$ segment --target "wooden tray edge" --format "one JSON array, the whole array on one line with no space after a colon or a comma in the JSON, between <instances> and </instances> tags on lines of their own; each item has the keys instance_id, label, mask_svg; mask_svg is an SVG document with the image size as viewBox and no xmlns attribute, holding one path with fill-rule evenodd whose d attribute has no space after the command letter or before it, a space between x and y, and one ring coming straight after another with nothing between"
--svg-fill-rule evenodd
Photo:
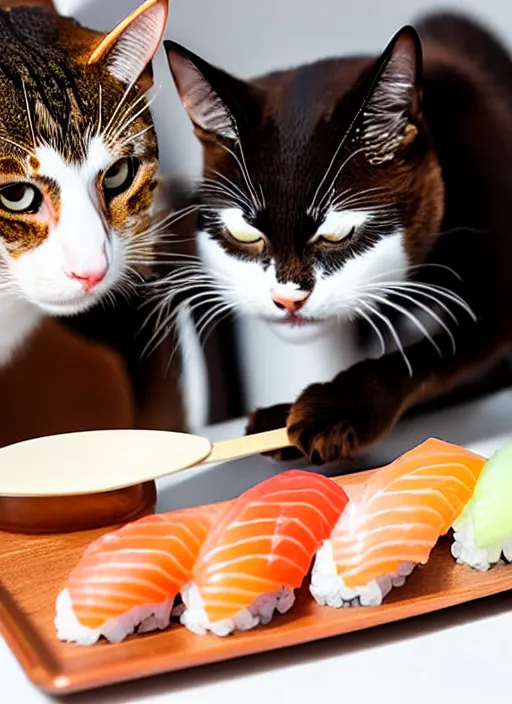
<instances>
[{"instance_id":1,"label":"wooden tray edge","mask_svg":"<svg viewBox=\"0 0 512 704\"><path fill-rule=\"evenodd\" d=\"M41 690L52 696L64 696L140 680L234 660L254 655L275 651L350 634L438 612L474 601L491 597L512 590L512 567L506 567L511 570L510 580L500 580L491 591L483 583L474 589L463 590L455 597L442 600L437 597L419 597L407 600L408 608L406 617L399 609L393 609L385 604L379 607L357 607L365 610L368 615L369 624L360 627L356 622L340 629L339 622L333 621L332 628L326 629L324 624L318 624L318 629L309 625L291 633L283 640L276 642L271 631L267 631L268 636L244 642L237 655L226 657L222 650L192 659L186 666L169 667L169 662L162 657L154 659L154 666L135 678L123 675L113 677L111 665L108 675L100 669L96 669L94 681L90 679L90 673L83 671L67 672L65 668L59 670L59 664L50 654L34 628L30 625L30 631L36 638L24 647L14 638L14 631L5 635L2 623L5 607L3 601L6 591L0 588L0 629L29 680ZM17 618L18 613L25 623L30 623L16 607L8 618L14 629L18 631ZM454 569L471 569L465 566L454 564ZM9 603L14 602L7 593Z\"/></svg>"}]
</instances>

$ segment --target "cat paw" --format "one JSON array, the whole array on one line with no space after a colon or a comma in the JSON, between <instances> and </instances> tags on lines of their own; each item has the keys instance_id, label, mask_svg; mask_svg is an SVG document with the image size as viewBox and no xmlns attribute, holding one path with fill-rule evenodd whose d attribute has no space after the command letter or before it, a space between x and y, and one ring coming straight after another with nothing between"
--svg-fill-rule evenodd
<instances>
[{"instance_id":1,"label":"cat paw","mask_svg":"<svg viewBox=\"0 0 512 704\"><path fill-rule=\"evenodd\" d=\"M249 417L245 430L247 435L263 432L286 427L287 419L291 406L290 404L281 404L256 410ZM296 447L288 447L266 453L262 456L269 457L278 462L286 462L295 460L303 457L302 453Z\"/></svg>"},{"instance_id":2,"label":"cat paw","mask_svg":"<svg viewBox=\"0 0 512 704\"><path fill-rule=\"evenodd\" d=\"M290 441L307 456L312 464L319 465L353 458L364 449L378 440L392 428L398 416L400 403L385 387L378 384L371 376L367 377L354 367L341 375L333 382L322 384L315 384L307 388L293 405L288 417L287 428Z\"/></svg>"}]
</instances>

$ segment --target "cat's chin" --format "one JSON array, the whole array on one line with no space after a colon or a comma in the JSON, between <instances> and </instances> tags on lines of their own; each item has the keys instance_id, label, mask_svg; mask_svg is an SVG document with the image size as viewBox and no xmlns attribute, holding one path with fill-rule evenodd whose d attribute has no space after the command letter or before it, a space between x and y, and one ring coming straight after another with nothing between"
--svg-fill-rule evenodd
<instances>
[{"instance_id":1,"label":"cat's chin","mask_svg":"<svg viewBox=\"0 0 512 704\"><path fill-rule=\"evenodd\" d=\"M101 297L98 295L88 295L71 299L53 300L55 301L45 300L32 300L32 303L44 313L53 317L68 317L80 314L87 311L97 304Z\"/></svg>"},{"instance_id":2,"label":"cat's chin","mask_svg":"<svg viewBox=\"0 0 512 704\"><path fill-rule=\"evenodd\" d=\"M280 340L294 344L307 343L322 336L328 332L335 323L335 320L329 320L301 321L296 323L279 321L273 321L266 319L267 324L272 331Z\"/></svg>"}]
</instances>

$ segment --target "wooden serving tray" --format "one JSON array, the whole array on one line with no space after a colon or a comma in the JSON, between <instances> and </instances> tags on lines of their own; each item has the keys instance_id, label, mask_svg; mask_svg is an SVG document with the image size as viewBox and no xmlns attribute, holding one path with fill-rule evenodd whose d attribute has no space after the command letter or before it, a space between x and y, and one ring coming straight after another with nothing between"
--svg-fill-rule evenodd
<instances>
[{"instance_id":1,"label":"wooden serving tray","mask_svg":"<svg viewBox=\"0 0 512 704\"><path fill-rule=\"evenodd\" d=\"M101 530L41 536L0 533L0 631L31 681L48 693L61 695L277 649L343 634L401 620L506 591L512 588L512 566L498 565L486 573L480 573L456 564L450 554L450 538L442 539L434 549L427 565L416 569L401 589L393 590L381 607L355 607L336 610L318 606L309 594L307 581L297 595L297 600L291 611L282 616L277 615L268 626L222 638L194 635L175 622L166 631L130 637L118 645L102 641L89 648L57 641L53 624L55 600L73 566L78 562L84 548L107 529ZM359 483L368 477L369 471L335 479L342 485Z\"/></svg>"}]
</instances>

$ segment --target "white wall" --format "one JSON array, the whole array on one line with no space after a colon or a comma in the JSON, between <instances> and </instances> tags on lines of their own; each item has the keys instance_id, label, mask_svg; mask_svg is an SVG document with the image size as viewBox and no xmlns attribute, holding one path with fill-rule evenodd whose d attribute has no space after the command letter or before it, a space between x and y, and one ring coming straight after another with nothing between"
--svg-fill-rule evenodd
<instances>
[{"instance_id":1,"label":"white wall","mask_svg":"<svg viewBox=\"0 0 512 704\"><path fill-rule=\"evenodd\" d=\"M447 4L424 0L251 0L171 0L166 37L179 41L208 60L240 76L245 77L331 55L380 51L400 25L413 22L419 14L439 9L458 9L474 13L512 41L512 5L509 0L461 0ZM246 380L250 407L290 400L309 382L329 378L354 359L349 331L301 348L292 348L279 342L261 323L247 320L239 323L240 352L246 368ZM191 177L199 176L200 154L188 121L176 95L162 49L155 64L156 80L163 85L154 106L161 144L163 169ZM140 4L137 0L57 0L56 5L65 14L74 14L80 22L99 29L109 28Z\"/></svg>"}]
</instances>

